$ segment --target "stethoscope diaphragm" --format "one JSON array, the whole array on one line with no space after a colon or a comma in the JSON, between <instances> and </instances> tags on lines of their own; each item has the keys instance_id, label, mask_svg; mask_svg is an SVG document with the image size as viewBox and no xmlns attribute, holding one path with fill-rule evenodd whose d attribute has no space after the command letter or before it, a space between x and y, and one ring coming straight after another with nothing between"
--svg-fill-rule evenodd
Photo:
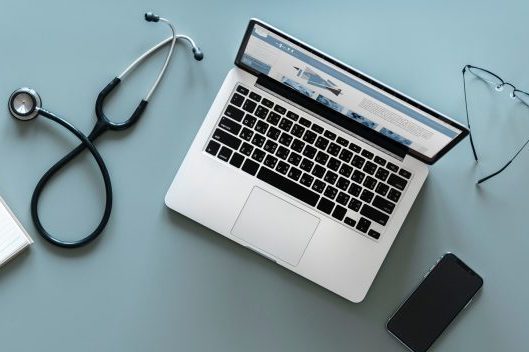
<instances>
[{"instance_id":1,"label":"stethoscope diaphragm","mask_svg":"<svg viewBox=\"0 0 529 352\"><path fill-rule=\"evenodd\" d=\"M12 93L9 99L9 109L12 116L19 120L26 121L33 119L38 116L41 105L41 101L40 97L36 91L26 87L18 89Z\"/></svg>"}]
</instances>

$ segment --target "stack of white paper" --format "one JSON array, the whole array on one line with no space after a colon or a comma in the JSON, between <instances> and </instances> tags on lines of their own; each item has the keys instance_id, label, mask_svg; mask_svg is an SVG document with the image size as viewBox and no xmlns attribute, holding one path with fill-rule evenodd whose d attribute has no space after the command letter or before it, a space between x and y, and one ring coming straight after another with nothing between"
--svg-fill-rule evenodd
<instances>
[{"instance_id":1,"label":"stack of white paper","mask_svg":"<svg viewBox=\"0 0 529 352\"><path fill-rule=\"evenodd\" d=\"M9 260L33 242L20 223L9 209L1 197L0 200L0 266Z\"/></svg>"}]
</instances>

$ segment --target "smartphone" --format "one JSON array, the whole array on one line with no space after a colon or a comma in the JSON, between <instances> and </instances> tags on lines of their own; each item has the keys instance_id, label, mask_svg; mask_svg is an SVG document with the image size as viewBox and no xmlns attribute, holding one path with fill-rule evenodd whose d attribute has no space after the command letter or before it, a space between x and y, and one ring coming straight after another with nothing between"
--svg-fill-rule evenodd
<instances>
[{"instance_id":1,"label":"smartphone","mask_svg":"<svg viewBox=\"0 0 529 352\"><path fill-rule=\"evenodd\" d=\"M482 278L455 255L450 252L441 257L437 263L430 270L416 289L397 310L387 323L387 330L409 349L414 352L423 352L427 350L455 318L459 312L466 308L483 284Z\"/></svg>"}]
</instances>

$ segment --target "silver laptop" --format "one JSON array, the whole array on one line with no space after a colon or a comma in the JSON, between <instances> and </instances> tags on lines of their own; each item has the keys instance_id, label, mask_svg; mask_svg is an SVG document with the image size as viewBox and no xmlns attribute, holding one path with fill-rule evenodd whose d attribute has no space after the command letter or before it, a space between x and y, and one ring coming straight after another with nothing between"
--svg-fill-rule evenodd
<instances>
[{"instance_id":1,"label":"silver laptop","mask_svg":"<svg viewBox=\"0 0 529 352\"><path fill-rule=\"evenodd\" d=\"M229 72L166 195L167 206L251 250L353 302L363 300L428 174L427 164L432 164L468 134L466 128L449 118L261 21L251 19L235 61L235 67Z\"/></svg>"}]
</instances>

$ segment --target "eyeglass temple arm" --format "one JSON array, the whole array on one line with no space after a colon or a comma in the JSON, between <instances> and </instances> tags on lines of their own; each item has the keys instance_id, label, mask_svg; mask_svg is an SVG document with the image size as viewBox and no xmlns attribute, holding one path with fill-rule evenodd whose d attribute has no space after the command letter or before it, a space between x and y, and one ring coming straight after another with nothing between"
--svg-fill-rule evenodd
<instances>
[{"instance_id":1,"label":"eyeglass temple arm","mask_svg":"<svg viewBox=\"0 0 529 352\"><path fill-rule=\"evenodd\" d=\"M468 109L467 95L466 86L465 74L469 65L466 65L462 70L463 79L464 97L466 114L467 126L469 130L469 138L474 158L477 163L478 159L477 153L475 148L472 134L470 124Z\"/></svg>"},{"instance_id":2,"label":"eyeglass temple arm","mask_svg":"<svg viewBox=\"0 0 529 352\"><path fill-rule=\"evenodd\" d=\"M506 169L529 143L529 138L522 146L506 164L501 168L497 171L485 177L478 180L477 183L478 185L499 174Z\"/></svg>"}]
</instances>

